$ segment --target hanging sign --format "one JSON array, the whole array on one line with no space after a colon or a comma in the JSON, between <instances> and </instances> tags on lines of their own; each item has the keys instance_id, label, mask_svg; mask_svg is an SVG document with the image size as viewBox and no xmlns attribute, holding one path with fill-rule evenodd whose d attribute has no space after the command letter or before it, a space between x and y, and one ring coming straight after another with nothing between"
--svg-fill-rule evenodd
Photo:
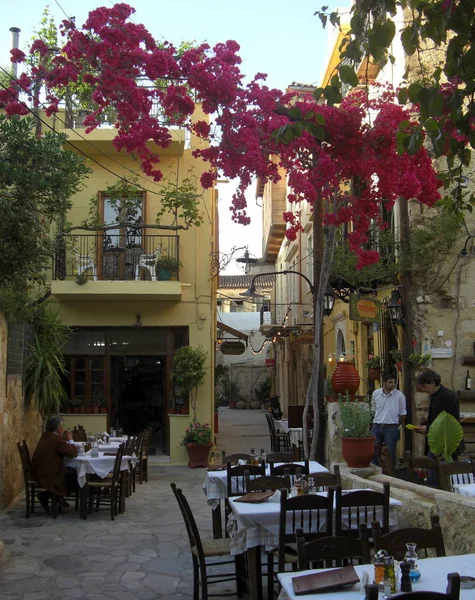
<instances>
[{"instance_id":1,"label":"hanging sign","mask_svg":"<svg viewBox=\"0 0 475 600\"><path fill-rule=\"evenodd\" d=\"M228 355L240 355L244 353L246 348L242 342L236 341L226 341L221 343L220 348L221 353Z\"/></svg>"},{"instance_id":2,"label":"hanging sign","mask_svg":"<svg viewBox=\"0 0 475 600\"><path fill-rule=\"evenodd\" d=\"M381 304L378 300L367 298L361 298L356 294L350 294L350 320L368 323L380 323L381 317Z\"/></svg>"}]
</instances>

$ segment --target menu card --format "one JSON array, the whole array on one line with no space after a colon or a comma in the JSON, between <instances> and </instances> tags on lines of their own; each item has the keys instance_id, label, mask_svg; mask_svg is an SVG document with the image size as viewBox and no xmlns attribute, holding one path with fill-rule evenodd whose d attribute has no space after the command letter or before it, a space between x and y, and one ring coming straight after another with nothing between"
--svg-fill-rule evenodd
<instances>
[{"instance_id":1,"label":"menu card","mask_svg":"<svg viewBox=\"0 0 475 600\"><path fill-rule=\"evenodd\" d=\"M295 595L302 595L315 593L354 584L360 581L358 576L353 566L344 567L316 573L312 573L305 575L292 578L292 584Z\"/></svg>"}]
</instances>

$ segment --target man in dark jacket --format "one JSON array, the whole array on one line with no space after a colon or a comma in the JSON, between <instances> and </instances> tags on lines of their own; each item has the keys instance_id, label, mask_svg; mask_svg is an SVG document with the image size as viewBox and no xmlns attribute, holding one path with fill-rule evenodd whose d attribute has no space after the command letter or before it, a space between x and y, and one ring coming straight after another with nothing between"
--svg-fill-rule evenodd
<instances>
[{"instance_id":1,"label":"man in dark jacket","mask_svg":"<svg viewBox=\"0 0 475 600\"><path fill-rule=\"evenodd\" d=\"M460 419L459 402L456 393L441 385L441 378L439 374L431 369L423 369L416 377L416 390L419 392L426 392L430 397L430 402L428 414L426 422L417 429L419 433L427 434L431 425L438 415L444 411L452 415L459 421ZM452 457L455 458L463 451L463 440ZM429 454L427 438L426 439L426 454Z\"/></svg>"},{"instance_id":2,"label":"man in dark jacket","mask_svg":"<svg viewBox=\"0 0 475 600\"><path fill-rule=\"evenodd\" d=\"M65 469L63 457L77 457L78 449L75 445L67 443L72 439L71 433L64 430L63 419L57 415L48 420L45 430L37 444L32 460L32 475L35 481L48 491L38 493L38 498L44 510L49 511L48 502L53 493L61 497L60 504L67 506L62 496L67 495L77 487L77 475L75 470L70 468Z\"/></svg>"}]
</instances>

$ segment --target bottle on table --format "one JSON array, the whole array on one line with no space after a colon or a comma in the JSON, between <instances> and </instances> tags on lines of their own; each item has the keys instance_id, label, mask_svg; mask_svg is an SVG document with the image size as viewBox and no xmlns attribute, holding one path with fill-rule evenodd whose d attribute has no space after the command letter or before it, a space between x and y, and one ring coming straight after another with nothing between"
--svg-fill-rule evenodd
<instances>
[{"instance_id":1,"label":"bottle on table","mask_svg":"<svg viewBox=\"0 0 475 600\"><path fill-rule=\"evenodd\" d=\"M216 453L212 452L211 455L209 462L210 467L215 465L215 454Z\"/></svg>"},{"instance_id":2,"label":"bottle on table","mask_svg":"<svg viewBox=\"0 0 475 600\"><path fill-rule=\"evenodd\" d=\"M392 556L384 557L384 593L387 594L387 590L389 587L389 593L396 593L396 581L395 572L394 559Z\"/></svg>"},{"instance_id":3,"label":"bottle on table","mask_svg":"<svg viewBox=\"0 0 475 600\"><path fill-rule=\"evenodd\" d=\"M253 465L258 465L258 458L254 448L251 448L250 457L250 464Z\"/></svg>"},{"instance_id":4,"label":"bottle on table","mask_svg":"<svg viewBox=\"0 0 475 600\"><path fill-rule=\"evenodd\" d=\"M266 462L266 456L265 449L261 449L260 454L260 462L265 464Z\"/></svg>"}]
</instances>

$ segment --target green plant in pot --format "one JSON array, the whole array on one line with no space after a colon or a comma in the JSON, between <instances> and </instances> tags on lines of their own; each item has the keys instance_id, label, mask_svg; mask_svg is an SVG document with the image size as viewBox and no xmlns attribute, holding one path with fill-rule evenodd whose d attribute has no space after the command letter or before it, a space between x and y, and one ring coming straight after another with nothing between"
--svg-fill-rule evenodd
<instances>
[{"instance_id":1,"label":"green plant in pot","mask_svg":"<svg viewBox=\"0 0 475 600\"><path fill-rule=\"evenodd\" d=\"M377 380L380 379L381 371L381 360L380 356L374 355L370 355L366 363L366 367L368 368L368 377L373 380Z\"/></svg>"},{"instance_id":2,"label":"green plant in pot","mask_svg":"<svg viewBox=\"0 0 475 600\"><path fill-rule=\"evenodd\" d=\"M157 279L162 280L170 280L173 274L177 273L182 264L177 258L170 256L166 254L158 254L155 261L155 267Z\"/></svg>"},{"instance_id":3,"label":"green plant in pot","mask_svg":"<svg viewBox=\"0 0 475 600\"><path fill-rule=\"evenodd\" d=\"M349 467L356 468L364 468L369 466L374 454L375 437L370 433L370 425L372 421L372 415L369 402L351 402L348 395L345 397L339 394L338 399L341 425L339 430L342 440L342 450L343 456Z\"/></svg>"},{"instance_id":4,"label":"green plant in pot","mask_svg":"<svg viewBox=\"0 0 475 600\"><path fill-rule=\"evenodd\" d=\"M413 352L408 355L408 361L413 365L418 368L430 365L431 361L432 361L432 357L430 353Z\"/></svg>"},{"instance_id":5,"label":"green plant in pot","mask_svg":"<svg viewBox=\"0 0 475 600\"><path fill-rule=\"evenodd\" d=\"M395 363L398 370L398 371L402 371L402 365L403 357L402 352L403 351L398 348L394 348L390 350L391 357L392 357Z\"/></svg>"},{"instance_id":6,"label":"green plant in pot","mask_svg":"<svg viewBox=\"0 0 475 600\"><path fill-rule=\"evenodd\" d=\"M197 416L196 412L197 404L197 395L199 386L203 383L206 373L206 365L208 354L199 346L197 347L185 346L176 351L173 358L173 366L171 374L172 381L184 396L189 397L193 418L192 425L197 424ZM208 464L208 457L209 451L212 445L211 438L205 443L188 441L186 433L182 443L186 446L189 454L189 466L193 468L200 467L206 467Z\"/></svg>"}]
</instances>

